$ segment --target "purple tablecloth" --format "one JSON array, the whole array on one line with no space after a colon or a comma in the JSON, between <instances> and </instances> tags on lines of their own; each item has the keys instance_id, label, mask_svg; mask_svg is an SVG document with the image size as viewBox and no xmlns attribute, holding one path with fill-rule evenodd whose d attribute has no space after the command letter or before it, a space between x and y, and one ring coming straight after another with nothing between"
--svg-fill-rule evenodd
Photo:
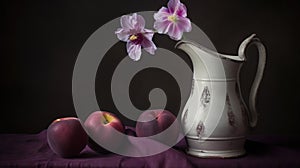
<instances>
[{"instance_id":1,"label":"purple tablecloth","mask_svg":"<svg viewBox=\"0 0 300 168\"><path fill-rule=\"evenodd\" d=\"M53 153L48 146L46 136L46 129L38 134L0 134L0 168L5 167L79 167L143 167L147 168L158 167L238 167L300 167L300 153L299 138L290 139L285 137L271 136L253 136L248 138L246 145L247 155L238 158L226 159L204 159L191 156L185 154L184 149L186 145L184 140L179 143L174 147L162 153L152 156L139 158L122 156L114 154L97 154L87 147L84 149L79 157L67 159L65 158L61 158Z\"/></svg>"}]
</instances>

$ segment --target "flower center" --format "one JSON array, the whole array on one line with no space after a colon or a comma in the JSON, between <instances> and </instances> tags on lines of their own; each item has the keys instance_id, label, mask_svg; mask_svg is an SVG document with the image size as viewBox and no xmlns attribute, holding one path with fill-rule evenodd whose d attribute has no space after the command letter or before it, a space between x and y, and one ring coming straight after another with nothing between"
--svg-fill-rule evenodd
<instances>
[{"instance_id":1,"label":"flower center","mask_svg":"<svg viewBox=\"0 0 300 168\"><path fill-rule=\"evenodd\" d=\"M177 20L177 19L176 15L170 15L169 17L168 15L168 20L172 22L176 22Z\"/></svg>"},{"instance_id":2,"label":"flower center","mask_svg":"<svg viewBox=\"0 0 300 168\"><path fill-rule=\"evenodd\" d=\"M141 44L143 40L143 35L140 33L136 34L130 35L129 40L135 44Z\"/></svg>"},{"instance_id":3,"label":"flower center","mask_svg":"<svg viewBox=\"0 0 300 168\"><path fill-rule=\"evenodd\" d=\"M137 35L131 35L129 39L131 41L133 41L139 38L138 37Z\"/></svg>"}]
</instances>

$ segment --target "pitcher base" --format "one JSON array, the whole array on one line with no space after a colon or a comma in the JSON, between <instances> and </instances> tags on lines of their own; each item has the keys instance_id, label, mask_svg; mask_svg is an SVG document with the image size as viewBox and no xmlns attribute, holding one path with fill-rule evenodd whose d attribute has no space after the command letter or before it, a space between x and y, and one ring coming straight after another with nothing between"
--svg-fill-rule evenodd
<instances>
[{"instance_id":1,"label":"pitcher base","mask_svg":"<svg viewBox=\"0 0 300 168\"><path fill-rule=\"evenodd\" d=\"M188 149L187 152L189 154L197 157L206 158L229 158L238 157L244 155L246 153L245 150L233 151L208 151L198 150Z\"/></svg>"},{"instance_id":2,"label":"pitcher base","mask_svg":"<svg viewBox=\"0 0 300 168\"><path fill-rule=\"evenodd\" d=\"M244 149L245 138L243 137L237 137L233 138L224 138L212 139L208 139L204 141L193 139L187 138L187 140L189 148L187 149L187 153L194 156L205 158L225 158L238 157L243 155L246 153Z\"/></svg>"}]
</instances>

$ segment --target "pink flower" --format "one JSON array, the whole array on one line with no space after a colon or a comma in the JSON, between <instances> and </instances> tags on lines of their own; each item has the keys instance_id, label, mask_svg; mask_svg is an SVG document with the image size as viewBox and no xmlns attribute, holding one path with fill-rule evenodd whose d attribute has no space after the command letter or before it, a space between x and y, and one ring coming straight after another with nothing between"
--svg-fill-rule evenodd
<instances>
[{"instance_id":1,"label":"pink flower","mask_svg":"<svg viewBox=\"0 0 300 168\"><path fill-rule=\"evenodd\" d=\"M153 30L145 29L145 21L143 17L135 13L131 16L125 15L121 17L120 23L122 28L118 28L115 32L119 40L126 42L127 42L127 50L129 57L135 61L139 60L141 56L141 51L142 47L144 49L151 54L154 54L155 50L157 49L155 45L152 40L154 34Z\"/></svg>"},{"instance_id":2,"label":"pink flower","mask_svg":"<svg viewBox=\"0 0 300 168\"><path fill-rule=\"evenodd\" d=\"M180 40L182 37L183 32L190 32L191 30L191 23L189 19L185 17L187 17L187 10L184 4L182 3L178 0L170 0L168 3L168 8L164 7L161 8L158 12L154 14L155 23L154 24L154 28L161 34L168 34L172 40Z\"/></svg>"}]
</instances>

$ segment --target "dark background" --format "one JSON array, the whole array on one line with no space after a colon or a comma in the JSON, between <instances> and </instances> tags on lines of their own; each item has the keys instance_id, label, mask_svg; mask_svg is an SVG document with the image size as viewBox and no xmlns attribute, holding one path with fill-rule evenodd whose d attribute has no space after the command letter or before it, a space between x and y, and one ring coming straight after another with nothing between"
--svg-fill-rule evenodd
<instances>
[{"instance_id":1,"label":"dark background","mask_svg":"<svg viewBox=\"0 0 300 168\"><path fill-rule=\"evenodd\" d=\"M56 118L68 116L76 116L72 99L72 74L77 55L83 44L92 33L108 21L125 14L141 11L154 11L167 4L167 0L136 0L102 1L98 0L82 1L43 0L27 1L7 1L1 1L0 53L1 57L1 112L0 133L36 133L46 128ZM257 134L268 134L299 135L300 129L299 122L300 116L298 108L299 100L299 81L298 77L299 61L299 12L300 8L296 1L264 0L230 0L224 1L185 0L181 1L187 5L189 18L205 32L214 44L218 51L223 53L236 54L240 42L251 33L256 33L266 46L268 58L264 77L258 95L258 109L260 113L258 126L250 133ZM164 72L154 69L141 72L134 80L132 88L139 85L139 90L131 93L133 103L140 109L147 109L147 102L148 90L154 87L160 87L166 90L168 101L167 107L171 110L177 111L180 99L177 86L173 84L175 80ZM125 56L111 51L112 57L106 57L99 67L108 70L97 75L96 90L100 107L105 110L114 111L116 110L111 100L110 89L110 76L116 64ZM253 53L244 67L241 75L245 96L249 90L255 70L257 56ZM159 41L160 47L172 48L175 42L163 37ZM118 43L113 47L118 47L125 51L125 43ZM153 39L158 41L158 36ZM146 80L152 81L147 84Z\"/></svg>"}]
</instances>

